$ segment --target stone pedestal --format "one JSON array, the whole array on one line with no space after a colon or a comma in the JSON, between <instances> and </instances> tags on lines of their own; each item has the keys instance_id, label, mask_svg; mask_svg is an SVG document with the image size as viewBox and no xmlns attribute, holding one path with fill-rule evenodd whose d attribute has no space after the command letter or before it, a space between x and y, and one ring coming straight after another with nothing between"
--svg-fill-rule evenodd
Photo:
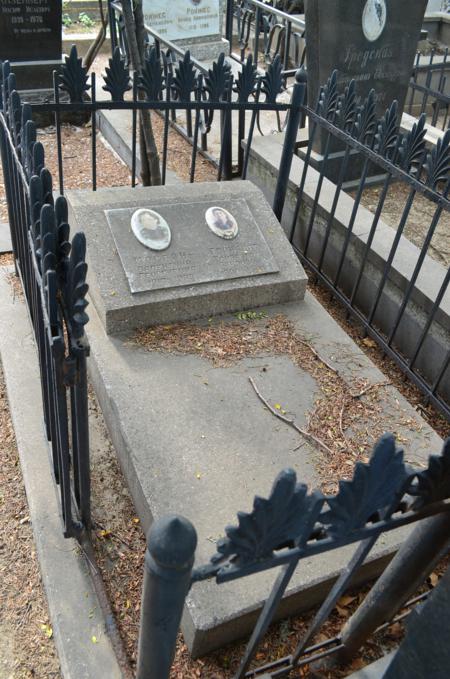
<instances>
[{"instance_id":1,"label":"stone pedestal","mask_svg":"<svg viewBox=\"0 0 450 679\"><path fill-rule=\"evenodd\" d=\"M307 277L261 191L248 181L190 184L134 189L108 189L95 192L73 191L68 193L73 228L85 231L88 241L89 281L91 296L108 333L130 332L139 327L209 317L219 314L303 299L306 287ZM162 251L154 251L140 242L132 230L131 217L140 208L147 208L171 229L171 245ZM214 207L227 211L237 223L237 235L231 238L220 237L209 226L207 211Z\"/></svg>"}]
</instances>

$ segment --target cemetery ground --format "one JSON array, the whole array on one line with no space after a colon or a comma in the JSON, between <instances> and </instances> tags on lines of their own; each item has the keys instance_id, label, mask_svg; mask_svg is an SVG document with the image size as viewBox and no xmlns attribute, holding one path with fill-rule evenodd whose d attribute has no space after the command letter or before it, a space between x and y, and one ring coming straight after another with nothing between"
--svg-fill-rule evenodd
<instances>
[{"instance_id":1,"label":"cemetery ground","mask_svg":"<svg viewBox=\"0 0 450 679\"><path fill-rule=\"evenodd\" d=\"M311 291L385 374L387 379L374 386L356 382L348 385L307 340L294 343L294 329L283 316L266 316L264 311L228 318L225 322L171 326L137 334L133 340L145 349L198 355L216 365L229 365L244 356L271 353L286 355L316 379L322 388L323 395L311 413L308 431L333 465L322 476L323 489L331 490L334 478L347 475L346 462L366 457L367 422L374 422L381 433L385 424L379 413L378 396L389 385L395 385L442 438L449 435L449 429L443 418L425 404L417 389L407 383L391 361L387 360L372 340L363 337L316 283L310 282ZM0 464L2 469L0 515L2 534L12 538L0 552L2 583L8 605L3 608L0 647L0 656L12 678L59 676L58 664L51 637L51 628L42 590L23 490L19 493L20 471L3 383L0 383ZM98 405L92 390L90 396L94 537L96 557L128 658L134 666L138 627L145 538L123 478ZM242 652L242 645L236 644L202 659L192 660L180 636L172 675L173 679L192 677L219 679L230 677ZM67 188L90 187L90 164L70 163L89 142L90 128L64 127L65 180ZM312 614L289 619L272 627L257 660L287 653L305 629ZM298 676L341 677L380 656L397 643L402 636L402 626L397 624L375 637L358 658L346 670L312 674L305 670ZM129 184L129 171L106 145L99 144L98 186L120 186ZM328 635L350 614L365 595L365 588L343 597L323 631ZM169 167L184 181L191 148L171 131L172 154L169 158ZM41 132L50 171L56 170L55 131L48 129ZM199 159L197 181L213 180L214 172L205 160ZM444 229L436 258L449 257L448 235ZM286 415L282 404L274 404L272 413L267 411L267 418L278 417L281 427L290 426L279 417ZM3 190L0 182L0 222L7 219ZM22 304L17 284L11 279L11 292L17 304ZM419 216L410 239L423 238ZM424 587L433 587L444 568L443 564ZM397 202L394 196L388 207L394 221ZM7 653L20 647L22 655L10 658ZM11 262L9 255L0 255L0 266ZM413 429L421 425L413 421L401 423ZM161 127L155 115L156 135L161 135ZM5 620L14 622L8 629ZM371 199L368 193L367 204L369 208Z\"/></svg>"}]
</instances>

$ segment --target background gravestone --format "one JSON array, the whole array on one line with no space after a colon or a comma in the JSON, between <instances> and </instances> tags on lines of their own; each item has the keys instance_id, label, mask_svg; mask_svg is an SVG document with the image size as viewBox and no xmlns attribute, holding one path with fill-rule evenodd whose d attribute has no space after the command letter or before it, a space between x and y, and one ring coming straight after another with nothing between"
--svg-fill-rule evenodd
<instances>
[{"instance_id":1,"label":"background gravestone","mask_svg":"<svg viewBox=\"0 0 450 679\"><path fill-rule=\"evenodd\" d=\"M375 89L377 113L380 117L393 100L398 100L400 116L403 108L428 0L339 0L307 0L306 11L308 87L309 102L314 106L317 101L320 86L324 84L334 69L338 70L338 85L341 91L355 78L358 97L363 100L371 89Z\"/></svg>"},{"instance_id":2,"label":"background gravestone","mask_svg":"<svg viewBox=\"0 0 450 679\"><path fill-rule=\"evenodd\" d=\"M16 75L19 90L44 89L52 87L52 72L61 62L62 40L62 0L1 0L0 7L0 61L7 60L13 62L13 70Z\"/></svg>"},{"instance_id":3,"label":"background gravestone","mask_svg":"<svg viewBox=\"0 0 450 679\"><path fill-rule=\"evenodd\" d=\"M228 42L222 38L221 28L223 21L223 0L174 0L169 3L165 0L143 0L143 7L145 24L160 34L161 37L174 42L184 49L189 49L194 58L204 61L216 60L221 52L227 53L229 49Z\"/></svg>"}]
</instances>

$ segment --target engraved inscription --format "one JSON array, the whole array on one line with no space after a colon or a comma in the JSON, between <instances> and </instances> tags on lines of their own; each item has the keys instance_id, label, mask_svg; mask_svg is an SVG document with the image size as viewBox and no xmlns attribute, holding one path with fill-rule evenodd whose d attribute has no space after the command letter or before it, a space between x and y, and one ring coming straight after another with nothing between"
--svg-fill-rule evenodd
<instances>
[{"instance_id":1,"label":"engraved inscription","mask_svg":"<svg viewBox=\"0 0 450 679\"><path fill-rule=\"evenodd\" d=\"M0 59L25 60L34 60L57 59L61 57L61 2L57 0L0 0L0 33L2 38L0 42Z\"/></svg>"},{"instance_id":2,"label":"engraved inscription","mask_svg":"<svg viewBox=\"0 0 450 679\"><path fill-rule=\"evenodd\" d=\"M141 246L130 230L130 219L135 209L128 208L105 211L106 216L132 293L144 292L261 275L279 271L271 251L244 198L220 201L221 206L235 217L239 224L239 237L227 240L217 237L205 224L205 213L212 201L193 203L150 206L171 226L172 236L170 248L156 253Z\"/></svg>"}]
</instances>

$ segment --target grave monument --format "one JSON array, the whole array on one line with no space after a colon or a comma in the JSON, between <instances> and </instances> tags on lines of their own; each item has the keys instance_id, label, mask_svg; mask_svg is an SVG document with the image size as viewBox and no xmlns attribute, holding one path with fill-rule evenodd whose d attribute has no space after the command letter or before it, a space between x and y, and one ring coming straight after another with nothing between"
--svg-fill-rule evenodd
<instances>
[{"instance_id":1,"label":"grave monument","mask_svg":"<svg viewBox=\"0 0 450 679\"><path fill-rule=\"evenodd\" d=\"M9 60L16 75L18 90L49 90L52 86L52 72L61 64L62 42L62 0L1 0L0 7L0 61Z\"/></svg>"},{"instance_id":2,"label":"grave monument","mask_svg":"<svg viewBox=\"0 0 450 679\"><path fill-rule=\"evenodd\" d=\"M338 92L342 93L351 80L355 80L358 104L365 100L371 89L375 90L376 115L380 118L395 99L398 103L398 121L401 119L423 21L427 0L339 0L308 0L306 10L308 89L308 100L313 107L317 102L320 85L326 82L333 71L337 70ZM315 139L313 161L318 168L324 148L326 135L318 134ZM328 164L327 177L336 180L332 165ZM353 166L358 170L358 163Z\"/></svg>"},{"instance_id":3,"label":"grave monument","mask_svg":"<svg viewBox=\"0 0 450 679\"><path fill-rule=\"evenodd\" d=\"M228 53L229 49L228 41L222 38L222 32L224 0L175 0L169 4L166 0L143 0L144 21L147 26L159 33L161 37L175 43L185 50L189 49L192 56L198 60L207 62L215 60L223 52Z\"/></svg>"},{"instance_id":4,"label":"grave monument","mask_svg":"<svg viewBox=\"0 0 450 679\"><path fill-rule=\"evenodd\" d=\"M283 404L299 427L305 427L322 393L318 374L301 367L288 352L293 344L286 323L302 343L311 342L315 352L337 367L340 377L351 382L357 377L377 384L384 378L306 290L306 275L261 191L248 180L138 188L116 188L67 192L71 227L86 232L91 320L86 328L90 345L89 374L144 531L160 516L177 513L194 522L198 533L197 565L207 563L226 524L234 523L237 509L247 510L254 494L267 496L276 474L285 467L296 469L300 480L315 488L320 485L319 466L325 463L318 450L266 410L251 385L251 378L271 404ZM248 633L255 621L255 613L269 593L275 576L273 571L218 586L210 581L195 584L187 598L182 625L185 640L195 657ZM292 580L280 613L284 615L315 605L349 557L349 549L334 556L333 563L320 557L305 561ZM437 435L408 429L410 463L423 462L436 442ZM372 577L402 536L394 536L378 547L358 577ZM397 408L412 410L392 387L383 388L381 408L391 410L399 429ZM285 352L273 346L284 342ZM156 338L150 346L145 338ZM248 349L256 341L255 352ZM265 337L265 350L259 342Z\"/></svg>"}]
</instances>

